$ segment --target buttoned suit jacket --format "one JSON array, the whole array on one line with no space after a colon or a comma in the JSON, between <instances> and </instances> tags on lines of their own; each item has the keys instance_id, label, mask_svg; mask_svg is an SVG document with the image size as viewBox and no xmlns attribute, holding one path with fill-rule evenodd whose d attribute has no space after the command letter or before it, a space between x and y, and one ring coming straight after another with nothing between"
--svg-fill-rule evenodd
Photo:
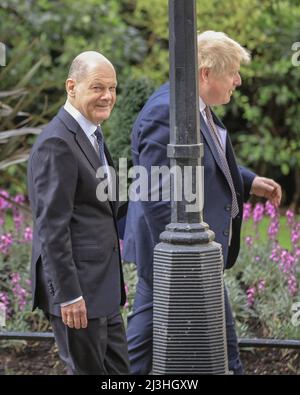
<instances>
[{"instance_id":1,"label":"buttoned suit jacket","mask_svg":"<svg viewBox=\"0 0 300 395\"><path fill-rule=\"evenodd\" d=\"M62 107L56 117L45 127L32 148L28 165L28 188L34 223L31 274L33 298L33 310L36 306L54 315L60 316L60 304L77 298L82 295L86 303L88 318L106 316L119 310L119 306L125 303L125 294L116 221L118 209L118 201L99 201L95 193L100 180L96 178L97 169L102 165L98 154L77 121ZM106 146L105 153L109 165L114 166ZM116 184L116 196L118 189Z\"/></svg>"},{"instance_id":2,"label":"buttoned suit jacket","mask_svg":"<svg viewBox=\"0 0 300 395\"><path fill-rule=\"evenodd\" d=\"M204 207L203 214L204 220L215 233L215 240L222 245L224 264L228 269L235 263L240 247L240 233L243 211L243 203L248 199L251 187L255 174L244 167L238 167L228 132L226 139L226 156L236 192L239 208L239 214L232 222L232 235L230 247L229 242L232 197L230 188L221 165L217 150L211 135L201 114L200 117L200 131L204 149L203 165L204 169ZM158 242L160 233L165 230L165 226L171 222L171 215L170 202L162 201L157 202L145 201L130 201L128 209L124 239L123 255L124 261L136 262L138 274L151 288L153 275L153 249ZM167 147L170 137L169 115L170 101L169 83L165 83L148 100L136 120L132 132L132 155L133 165L145 166L150 175L151 166L170 166L170 162L167 156ZM216 124L226 129L219 119L213 114L214 120Z\"/></svg>"}]
</instances>

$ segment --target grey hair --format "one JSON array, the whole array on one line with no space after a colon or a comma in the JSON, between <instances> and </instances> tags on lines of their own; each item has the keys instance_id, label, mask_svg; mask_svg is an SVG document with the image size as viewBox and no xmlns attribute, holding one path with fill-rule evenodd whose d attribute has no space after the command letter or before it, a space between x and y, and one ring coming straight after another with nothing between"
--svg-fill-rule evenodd
<instances>
[{"instance_id":1,"label":"grey hair","mask_svg":"<svg viewBox=\"0 0 300 395\"><path fill-rule=\"evenodd\" d=\"M109 60L104 56L98 52L94 51L85 51L76 56L72 62L68 74L68 78L73 79L78 81L82 80L93 67L100 63L104 63L109 64L113 69L113 66Z\"/></svg>"}]
</instances>

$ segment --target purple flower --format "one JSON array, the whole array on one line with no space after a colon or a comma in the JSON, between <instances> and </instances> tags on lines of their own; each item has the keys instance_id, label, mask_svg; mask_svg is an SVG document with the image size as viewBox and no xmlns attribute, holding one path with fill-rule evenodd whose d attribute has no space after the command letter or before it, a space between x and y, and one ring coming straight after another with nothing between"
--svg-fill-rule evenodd
<instances>
[{"instance_id":1,"label":"purple flower","mask_svg":"<svg viewBox=\"0 0 300 395\"><path fill-rule=\"evenodd\" d=\"M256 291L255 287L250 287L252 288L248 288L246 292L247 294L247 302L248 306L252 306L254 304Z\"/></svg>"},{"instance_id":2,"label":"purple flower","mask_svg":"<svg viewBox=\"0 0 300 395\"><path fill-rule=\"evenodd\" d=\"M294 296L295 295L296 295L298 290L297 287L297 282L296 278L293 274L289 276L288 281L288 288L290 295Z\"/></svg>"},{"instance_id":3,"label":"purple flower","mask_svg":"<svg viewBox=\"0 0 300 395\"><path fill-rule=\"evenodd\" d=\"M297 244L300 237L300 235L297 229L294 229L292 232L291 238L293 246L294 245L296 245Z\"/></svg>"},{"instance_id":4,"label":"purple flower","mask_svg":"<svg viewBox=\"0 0 300 395\"><path fill-rule=\"evenodd\" d=\"M23 311L25 307L26 303L26 300L27 292L20 284L20 279L21 281L20 274L18 273L12 273L11 276L12 289L15 297L18 300L19 306L20 311Z\"/></svg>"},{"instance_id":5,"label":"purple flower","mask_svg":"<svg viewBox=\"0 0 300 395\"><path fill-rule=\"evenodd\" d=\"M250 247L253 245L253 238L251 236L247 236L245 239L246 244Z\"/></svg>"},{"instance_id":6,"label":"purple flower","mask_svg":"<svg viewBox=\"0 0 300 395\"><path fill-rule=\"evenodd\" d=\"M278 215L278 211L276 207L271 203L268 200L265 205L265 210L267 214L268 215L272 218L274 218Z\"/></svg>"},{"instance_id":7,"label":"purple flower","mask_svg":"<svg viewBox=\"0 0 300 395\"><path fill-rule=\"evenodd\" d=\"M26 227L24 231L24 235L23 235L25 243L26 242L31 242L32 240L32 229L30 227Z\"/></svg>"},{"instance_id":8,"label":"purple flower","mask_svg":"<svg viewBox=\"0 0 300 395\"><path fill-rule=\"evenodd\" d=\"M258 289L259 291L263 291L265 288L266 283L265 280L260 280L258 284Z\"/></svg>"},{"instance_id":9,"label":"purple flower","mask_svg":"<svg viewBox=\"0 0 300 395\"><path fill-rule=\"evenodd\" d=\"M10 196L8 192L4 190L1 189L0 192L1 196L0 197L0 208L1 212L2 210L4 211L9 208L11 208L11 203L10 203L4 198L2 196L9 198Z\"/></svg>"},{"instance_id":10,"label":"purple flower","mask_svg":"<svg viewBox=\"0 0 300 395\"><path fill-rule=\"evenodd\" d=\"M252 206L250 203L245 203L243 207L243 220L245 221L249 220L251 216L251 212Z\"/></svg>"},{"instance_id":11,"label":"purple flower","mask_svg":"<svg viewBox=\"0 0 300 395\"><path fill-rule=\"evenodd\" d=\"M6 292L0 292L0 301L5 307L6 309L9 305L9 300L8 296Z\"/></svg>"},{"instance_id":12,"label":"purple flower","mask_svg":"<svg viewBox=\"0 0 300 395\"><path fill-rule=\"evenodd\" d=\"M289 210L286 211L286 215L287 219L289 225L292 226L292 223L293 225L295 215L293 211L289 209Z\"/></svg>"},{"instance_id":13,"label":"purple flower","mask_svg":"<svg viewBox=\"0 0 300 395\"><path fill-rule=\"evenodd\" d=\"M5 255L7 255L11 246L13 243L13 239L11 233L9 233L2 235L0 238L0 253L2 253Z\"/></svg>"},{"instance_id":14,"label":"purple flower","mask_svg":"<svg viewBox=\"0 0 300 395\"><path fill-rule=\"evenodd\" d=\"M13 218L16 230L18 231L20 228L24 220L23 214L21 212L18 208L14 207L13 208Z\"/></svg>"},{"instance_id":15,"label":"purple flower","mask_svg":"<svg viewBox=\"0 0 300 395\"><path fill-rule=\"evenodd\" d=\"M277 217L273 217L273 218L270 225L268 229L268 233L269 237L271 240L275 240L277 235L278 234L280 225Z\"/></svg>"},{"instance_id":16,"label":"purple flower","mask_svg":"<svg viewBox=\"0 0 300 395\"><path fill-rule=\"evenodd\" d=\"M256 224L262 220L263 219L264 211L264 205L260 203L257 203L254 208L253 213L253 219Z\"/></svg>"},{"instance_id":17,"label":"purple flower","mask_svg":"<svg viewBox=\"0 0 300 395\"><path fill-rule=\"evenodd\" d=\"M15 202L19 204L23 204L25 200L25 199L24 195L20 194L18 194L13 198L14 202Z\"/></svg>"}]
</instances>

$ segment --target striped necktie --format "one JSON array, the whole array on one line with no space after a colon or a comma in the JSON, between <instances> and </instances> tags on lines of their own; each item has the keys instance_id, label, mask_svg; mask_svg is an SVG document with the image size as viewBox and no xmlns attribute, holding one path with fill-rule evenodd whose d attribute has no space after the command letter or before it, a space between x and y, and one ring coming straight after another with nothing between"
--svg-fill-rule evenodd
<instances>
[{"instance_id":1,"label":"striped necktie","mask_svg":"<svg viewBox=\"0 0 300 395\"><path fill-rule=\"evenodd\" d=\"M106 164L104 148L104 140L102 131L100 126L99 125L94 133L96 137L98 145L98 147L99 157L102 164L104 165Z\"/></svg>"},{"instance_id":2,"label":"striped necktie","mask_svg":"<svg viewBox=\"0 0 300 395\"><path fill-rule=\"evenodd\" d=\"M218 132L215 124L213 120L212 114L210 108L206 105L205 110L207 121L207 126L208 126L215 144L225 176L230 188L232 196L232 200L231 215L233 219L238 215L239 211L238 203L236 193L231 174L226 157L226 155Z\"/></svg>"}]
</instances>

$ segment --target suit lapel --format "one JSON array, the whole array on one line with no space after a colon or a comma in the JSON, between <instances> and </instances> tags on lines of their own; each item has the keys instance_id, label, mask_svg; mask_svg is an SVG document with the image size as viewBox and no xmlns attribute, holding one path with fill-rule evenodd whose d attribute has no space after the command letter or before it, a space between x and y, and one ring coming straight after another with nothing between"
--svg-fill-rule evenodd
<instances>
[{"instance_id":1,"label":"suit lapel","mask_svg":"<svg viewBox=\"0 0 300 395\"><path fill-rule=\"evenodd\" d=\"M102 165L100 159L91 143L88 139L86 135L83 131L79 125L79 128L76 133L75 138L80 148L83 152L87 159L95 170L97 171L98 168Z\"/></svg>"},{"instance_id":2,"label":"suit lapel","mask_svg":"<svg viewBox=\"0 0 300 395\"><path fill-rule=\"evenodd\" d=\"M226 142L226 156L228 164L234 184L236 189L240 194L242 191L242 187L241 178L235 157L230 138L227 131ZM200 112L200 127L202 134L206 141L208 145L217 164L226 179L219 156L213 139L204 119ZM212 113L215 124L225 129L226 131L226 128L222 122L217 118L213 112Z\"/></svg>"},{"instance_id":3,"label":"suit lapel","mask_svg":"<svg viewBox=\"0 0 300 395\"><path fill-rule=\"evenodd\" d=\"M228 164L234 184L238 196L238 192L242 197L243 193L243 182L241 176L240 171L238 167L231 141L227 132L226 145L226 155ZM238 197L238 201L240 202L240 200Z\"/></svg>"},{"instance_id":4,"label":"suit lapel","mask_svg":"<svg viewBox=\"0 0 300 395\"><path fill-rule=\"evenodd\" d=\"M69 130L75 134L75 139L78 145L88 161L96 172L100 166L102 166L100 159L91 143L86 135L80 126L70 114L62 107L59 112L58 116L66 126ZM106 157L110 166L114 167L113 163L107 148L105 144L105 151ZM109 202L109 206L113 215L117 209L115 202Z\"/></svg>"},{"instance_id":5,"label":"suit lapel","mask_svg":"<svg viewBox=\"0 0 300 395\"><path fill-rule=\"evenodd\" d=\"M212 137L210 132L203 117L201 113L200 114L200 127L202 134L206 141L208 145L217 164L224 175L225 178L225 176L220 159Z\"/></svg>"},{"instance_id":6,"label":"suit lapel","mask_svg":"<svg viewBox=\"0 0 300 395\"><path fill-rule=\"evenodd\" d=\"M59 112L58 116L63 122L71 132L75 133L75 139L80 148L87 159L92 166L96 171L101 165L100 159L97 154L95 150L91 144L88 138L75 119L62 107Z\"/></svg>"},{"instance_id":7,"label":"suit lapel","mask_svg":"<svg viewBox=\"0 0 300 395\"><path fill-rule=\"evenodd\" d=\"M115 177L115 183L113 179L112 182L112 188L116 188L116 190L112 192L113 197L114 195L116 196L116 200L114 201L110 201L110 204L113 212L117 217L118 203L118 175L116 170L112 159L108 149L106 143L104 143L104 149L106 158L109 166L113 168L114 169ZM114 193L115 191L115 195Z\"/></svg>"}]
</instances>

